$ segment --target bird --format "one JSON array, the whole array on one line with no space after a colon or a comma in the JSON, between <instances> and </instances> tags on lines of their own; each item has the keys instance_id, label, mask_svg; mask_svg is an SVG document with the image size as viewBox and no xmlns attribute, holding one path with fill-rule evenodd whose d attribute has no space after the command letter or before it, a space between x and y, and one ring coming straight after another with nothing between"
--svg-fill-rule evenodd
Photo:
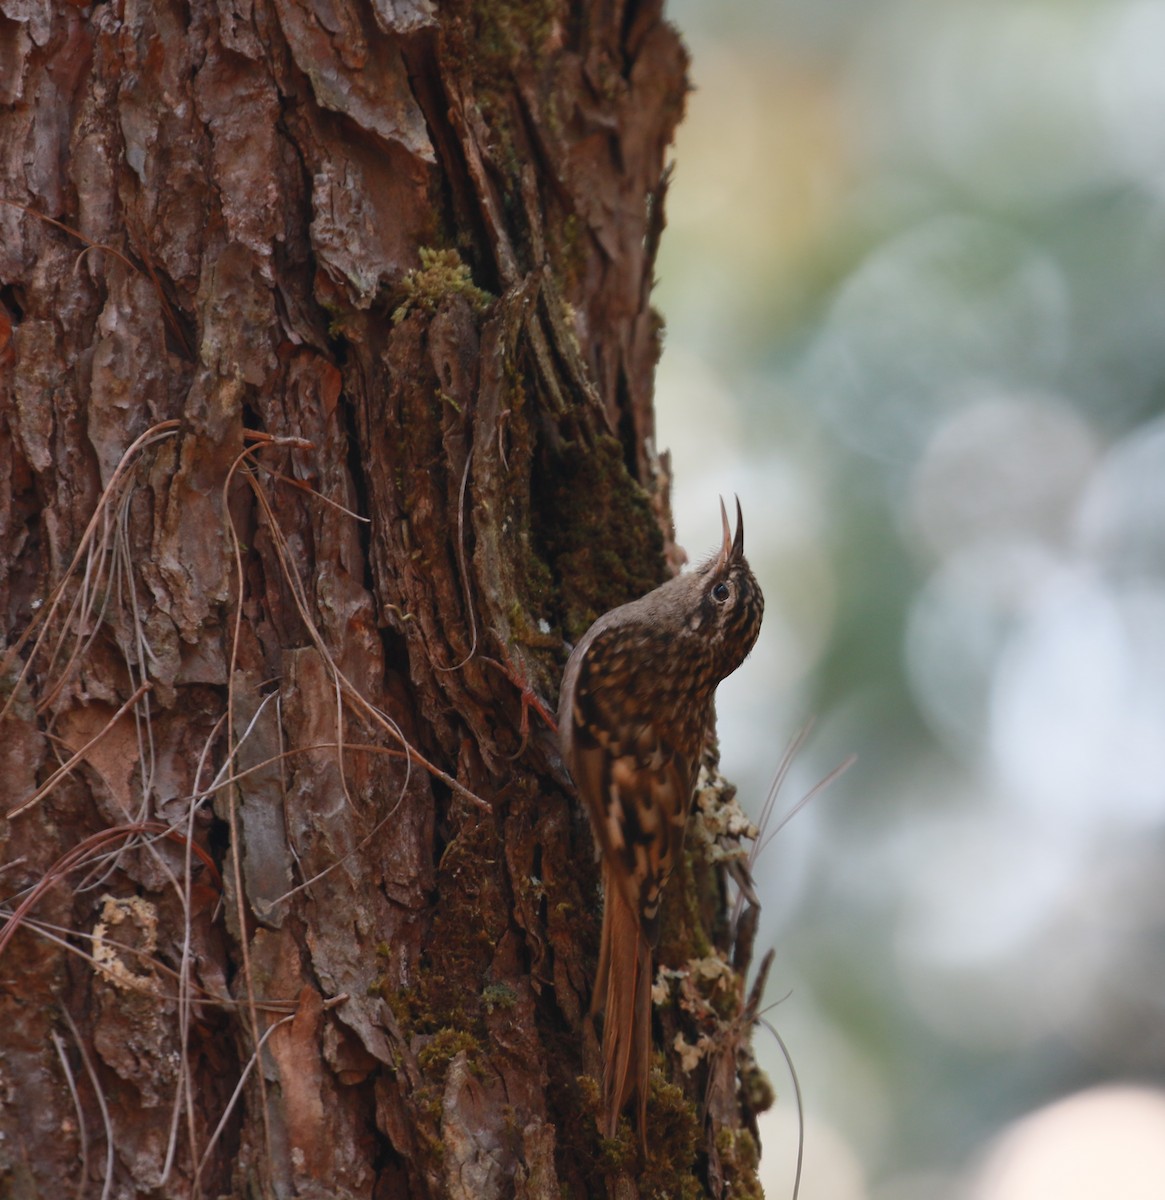
<instances>
[{"instance_id":1,"label":"bird","mask_svg":"<svg viewBox=\"0 0 1165 1200\"><path fill-rule=\"evenodd\" d=\"M560 688L557 725L561 754L587 811L602 862L604 908L599 957L589 1014L602 1013L602 1133L614 1137L622 1111L634 1097L641 1148L646 1158L646 1112L650 1066L652 958L659 937L661 896L681 853L698 767L711 722L715 687L741 664L756 642L763 615L763 595L745 557L743 519L738 497L734 537L721 499L723 541L718 553L693 571L673 577L644 596L606 612L592 624L570 654Z\"/></svg>"}]
</instances>

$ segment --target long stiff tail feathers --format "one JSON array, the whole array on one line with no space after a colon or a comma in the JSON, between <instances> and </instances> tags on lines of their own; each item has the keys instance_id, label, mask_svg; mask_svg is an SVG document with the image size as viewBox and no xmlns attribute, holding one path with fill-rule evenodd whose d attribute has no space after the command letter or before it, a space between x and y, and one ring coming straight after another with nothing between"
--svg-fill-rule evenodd
<instances>
[{"instance_id":1,"label":"long stiff tail feathers","mask_svg":"<svg viewBox=\"0 0 1165 1200\"><path fill-rule=\"evenodd\" d=\"M633 1095L636 1099L637 1125L641 1146L646 1154L646 1111L650 1068L651 1026L652 951L636 916L604 863L604 912L597 977L592 1002L592 1010L603 1007L603 1086L604 1136L613 1137L617 1128L619 1115Z\"/></svg>"}]
</instances>

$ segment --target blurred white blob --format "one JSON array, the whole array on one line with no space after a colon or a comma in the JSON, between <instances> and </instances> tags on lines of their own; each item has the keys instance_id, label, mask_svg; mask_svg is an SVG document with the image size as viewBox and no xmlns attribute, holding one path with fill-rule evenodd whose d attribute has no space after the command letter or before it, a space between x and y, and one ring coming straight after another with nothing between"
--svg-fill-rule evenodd
<instances>
[{"instance_id":1,"label":"blurred white blob","mask_svg":"<svg viewBox=\"0 0 1165 1200\"><path fill-rule=\"evenodd\" d=\"M1165 143L1160 135L1165 122L1165 73L1161 68L1162 48L1165 44L1165 4L1158 0L1138 0L1134 3L1111 5L1097 42L1097 77L1101 111L1106 123L1106 145L1123 160L1129 171L1160 196L1165 196Z\"/></svg>"},{"instance_id":2,"label":"blurred white blob","mask_svg":"<svg viewBox=\"0 0 1165 1200\"><path fill-rule=\"evenodd\" d=\"M907 800L926 792L932 812L917 806L911 821L870 841L863 865L846 859L845 870L866 873L865 912L874 907L889 880L900 881L888 910L895 921L892 943L898 988L914 1014L947 1043L974 1053L1021 1055L1003 1074L1040 1058L1050 1046L1072 1046L1085 1061L1125 1065L1135 1072L1156 1055L1162 1027L1165 968L1156 949L1165 914L1160 886L1161 868L1154 841L1118 825L1085 827L1017 809L1013 797L987 792L973 776L951 775L936 781L923 772L902 784Z\"/></svg>"},{"instance_id":3,"label":"blurred white blob","mask_svg":"<svg viewBox=\"0 0 1165 1200\"><path fill-rule=\"evenodd\" d=\"M670 451L674 480L673 505L678 537L695 561L719 541L719 515L715 497L701 497L694 478L710 469L729 470L738 462L745 436L735 395L705 357L685 350L683 346L670 343L658 366L656 379L657 439L659 451Z\"/></svg>"},{"instance_id":4,"label":"blurred white blob","mask_svg":"<svg viewBox=\"0 0 1165 1200\"><path fill-rule=\"evenodd\" d=\"M905 671L921 716L948 750L970 766L978 763L986 744L990 700L995 684L996 666L1034 593L1046 586L1046 581L1064 569L1059 560L1035 541L980 541L950 556L917 593L909 611L904 642Z\"/></svg>"},{"instance_id":5,"label":"blurred white blob","mask_svg":"<svg viewBox=\"0 0 1165 1200\"><path fill-rule=\"evenodd\" d=\"M1040 395L990 395L970 403L937 429L914 472L908 502L907 527L920 547L939 557L983 539L1028 537L1061 546L1067 539L1075 506L1098 456L1097 439L1078 414L1057 398Z\"/></svg>"},{"instance_id":6,"label":"blurred white blob","mask_svg":"<svg viewBox=\"0 0 1165 1200\"><path fill-rule=\"evenodd\" d=\"M1081 505L1078 526L1081 547L1109 576L1118 579L1165 579L1165 417L1146 423L1108 451Z\"/></svg>"},{"instance_id":7,"label":"blurred white blob","mask_svg":"<svg viewBox=\"0 0 1165 1200\"><path fill-rule=\"evenodd\" d=\"M1165 598L1165 588L1116 589L1082 572L1060 575L1038 595L999 658L994 681L990 720L992 761L1019 805L1043 815L1052 825L1100 833L1124 826L1153 826L1165 821Z\"/></svg>"},{"instance_id":8,"label":"blurred white blob","mask_svg":"<svg viewBox=\"0 0 1165 1200\"><path fill-rule=\"evenodd\" d=\"M1165 419L1145 425L1111 449L1098 466L1080 504L1076 525L1081 564L1075 572L1062 575L1037 594L998 665L992 707L993 763L1024 803L1044 809L1053 820L1087 826L1156 825L1165 818L1165 615Z\"/></svg>"},{"instance_id":9,"label":"blurred white blob","mask_svg":"<svg viewBox=\"0 0 1165 1200\"><path fill-rule=\"evenodd\" d=\"M862 1169L852 1148L835 1127L807 1115L805 1130L805 1162L800 1191L800 1200L869 1200ZM760 1175L766 1196L776 1198L791 1196L796 1162L797 1117L791 1096L760 1116L758 1123L763 1147Z\"/></svg>"},{"instance_id":10,"label":"blurred white blob","mask_svg":"<svg viewBox=\"0 0 1165 1200\"><path fill-rule=\"evenodd\" d=\"M999 22L988 9L965 8L943 25L925 82L926 94L916 112L928 115L928 148L953 174L998 202L1018 203L1072 192L1095 183L1102 158L1101 130L1087 85L1093 52L1089 26L1057 4L1013 5L1007 22ZM959 103L958 97L974 93L975 104Z\"/></svg>"},{"instance_id":11,"label":"blurred white blob","mask_svg":"<svg viewBox=\"0 0 1165 1200\"><path fill-rule=\"evenodd\" d=\"M930 727L962 761L972 763L986 751L986 764L1014 804L1063 831L1095 832L1120 826L1144 827L1165 820L1165 569L1165 421L1153 422L1097 460L1095 440L1080 419L1054 403L985 402L969 407L946 422L927 445L911 484L908 523L929 551L946 557L911 605L904 646L907 675L920 710Z\"/></svg>"},{"instance_id":12,"label":"blurred white blob","mask_svg":"<svg viewBox=\"0 0 1165 1200\"><path fill-rule=\"evenodd\" d=\"M1070 852L1047 853L1042 829L1023 825L1001 805L985 805L981 802L957 817L949 812L916 821L901 836L901 859L910 866L895 947L904 960L918 960L937 972L980 970L1001 960L1023 956L1059 905L1079 886L1077 858ZM961 1012L952 1016L955 1025L964 1019Z\"/></svg>"},{"instance_id":13,"label":"blurred white blob","mask_svg":"<svg viewBox=\"0 0 1165 1200\"><path fill-rule=\"evenodd\" d=\"M1159 133L1165 114L1165 90L1160 69L1160 47L1165 44L1165 19L1157 2L1085 6L1048 2L1010 3L1004 8L905 0L894 7L863 47L861 68L851 105L859 135L880 151L943 170L963 188L992 205L1011 207L1052 203L1124 180L1129 174L1159 177L1165 164Z\"/></svg>"},{"instance_id":14,"label":"blurred white blob","mask_svg":"<svg viewBox=\"0 0 1165 1200\"><path fill-rule=\"evenodd\" d=\"M807 359L802 387L806 395L819 398L839 437L865 453L889 460L912 461L942 423L968 403L990 379L1009 378L1013 385L1043 386L1063 361L1067 334L1067 300L1064 280L1055 261L1002 224L975 217L947 215L928 220L880 246L845 282Z\"/></svg>"},{"instance_id":15,"label":"blurred white blob","mask_svg":"<svg viewBox=\"0 0 1165 1200\"><path fill-rule=\"evenodd\" d=\"M970 1190L970 1200L1125 1200L1159 1200L1165 1193L1165 1093L1154 1089L1129 1086L1111 1086L1086 1090L1050 1105L1016 1122L993 1144Z\"/></svg>"},{"instance_id":16,"label":"blurred white blob","mask_svg":"<svg viewBox=\"0 0 1165 1200\"><path fill-rule=\"evenodd\" d=\"M896 950L900 983L911 1010L946 1043L983 1054L1023 1054L1053 1038L1067 1036L1079 1030L1095 971L1110 964L1109 948L1098 938L1091 938L1077 920L1080 880L1071 876L1072 855L1048 852L1035 836L1027 836L1013 849L978 836L953 863L950 853L940 860L958 873L944 884L932 878L929 892L943 905L930 920L911 912ZM1062 951L1065 937L1074 943L1071 956ZM968 945L958 945L957 937L967 934ZM976 849L985 855L976 863L972 857ZM921 896L924 889L916 887L912 899Z\"/></svg>"},{"instance_id":17,"label":"blurred white blob","mask_svg":"<svg viewBox=\"0 0 1165 1200\"><path fill-rule=\"evenodd\" d=\"M953 1174L932 1170L912 1170L895 1175L880 1183L872 1193L871 1200L953 1200L960 1195L961 1181Z\"/></svg>"}]
</instances>

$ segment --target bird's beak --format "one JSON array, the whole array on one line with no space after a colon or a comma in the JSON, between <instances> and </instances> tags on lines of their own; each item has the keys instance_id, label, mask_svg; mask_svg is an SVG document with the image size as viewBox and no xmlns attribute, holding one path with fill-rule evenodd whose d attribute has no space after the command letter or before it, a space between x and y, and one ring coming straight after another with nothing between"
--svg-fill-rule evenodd
<instances>
[{"instance_id":1,"label":"bird's beak","mask_svg":"<svg viewBox=\"0 0 1165 1200\"><path fill-rule=\"evenodd\" d=\"M743 522L741 506L738 497L736 497L737 527L735 537L733 537L724 501L721 496L720 503L722 520L723 542L717 566L721 568L727 567L730 562L743 558Z\"/></svg>"},{"instance_id":2,"label":"bird's beak","mask_svg":"<svg viewBox=\"0 0 1165 1200\"><path fill-rule=\"evenodd\" d=\"M723 537L722 546L717 565L721 570L728 565L732 551L732 536L726 509L723 498L720 497Z\"/></svg>"}]
</instances>

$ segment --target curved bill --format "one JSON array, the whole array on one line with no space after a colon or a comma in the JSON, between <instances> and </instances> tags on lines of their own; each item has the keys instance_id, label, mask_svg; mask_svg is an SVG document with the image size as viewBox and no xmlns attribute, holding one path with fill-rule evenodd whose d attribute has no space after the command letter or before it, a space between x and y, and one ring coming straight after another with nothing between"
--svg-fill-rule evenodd
<instances>
[{"instance_id":1,"label":"curved bill","mask_svg":"<svg viewBox=\"0 0 1165 1200\"><path fill-rule=\"evenodd\" d=\"M735 537L733 537L725 505L722 496L720 500L722 522L723 540L718 562L722 567L732 561L743 558L744 548L743 518L739 497L735 496L737 524Z\"/></svg>"},{"instance_id":2,"label":"curved bill","mask_svg":"<svg viewBox=\"0 0 1165 1200\"><path fill-rule=\"evenodd\" d=\"M722 520L723 539L720 557L720 562L726 564L731 556L733 548L733 539L725 505L722 497L720 497L720 505Z\"/></svg>"}]
</instances>

